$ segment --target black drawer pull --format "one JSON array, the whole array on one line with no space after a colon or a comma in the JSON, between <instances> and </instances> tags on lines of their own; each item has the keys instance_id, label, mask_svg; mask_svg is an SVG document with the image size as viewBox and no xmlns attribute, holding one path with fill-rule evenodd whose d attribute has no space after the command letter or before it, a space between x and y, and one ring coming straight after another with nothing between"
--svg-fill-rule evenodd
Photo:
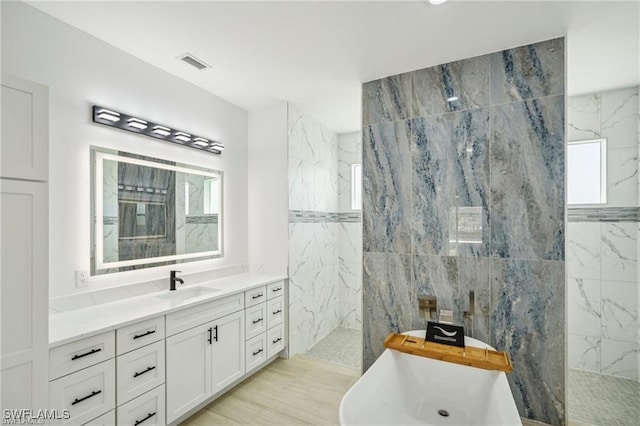
<instances>
[{"instance_id":1,"label":"black drawer pull","mask_svg":"<svg viewBox=\"0 0 640 426\"><path fill-rule=\"evenodd\" d=\"M138 372L134 373L133 377L135 378L153 370L157 367L155 366L150 366L145 370L141 372Z\"/></svg>"},{"instance_id":2,"label":"black drawer pull","mask_svg":"<svg viewBox=\"0 0 640 426\"><path fill-rule=\"evenodd\" d=\"M214 340L217 342L218 342L218 327L217 325L212 328L215 330Z\"/></svg>"},{"instance_id":3,"label":"black drawer pull","mask_svg":"<svg viewBox=\"0 0 640 426\"><path fill-rule=\"evenodd\" d=\"M276 292L282 290L282 287L280 287L272 289L272 292Z\"/></svg>"},{"instance_id":4,"label":"black drawer pull","mask_svg":"<svg viewBox=\"0 0 640 426\"><path fill-rule=\"evenodd\" d=\"M253 294L252 299L256 299L264 296L262 295L264 294L260 293L255 295L254 296Z\"/></svg>"},{"instance_id":5,"label":"black drawer pull","mask_svg":"<svg viewBox=\"0 0 640 426\"><path fill-rule=\"evenodd\" d=\"M278 314L282 312L282 309L280 309L271 313L274 315Z\"/></svg>"},{"instance_id":6,"label":"black drawer pull","mask_svg":"<svg viewBox=\"0 0 640 426\"><path fill-rule=\"evenodd\" d=\"M273 345L274 344L282 340L282 338L280 337L272 341Z\"/></svg>"},{"instance_id":7,"label":"black drawer pull","mask_svg":"<svg viewBox=\"0 0 640 426\"><path fill-rule=\"evenodd\" d=\"M86 353L79 355L74 355L71 359L72 361L75 360L88 356L101 351L103 349L99 348L96 348L98 349L93 349L90 351Z\"/></svg>"},{"instance_id":8,"label":"black drawer pull","mask_svg":"<svg viewBox=\"0 0 640 426\"><path fill-rule=\"evenodd\" d=\"M253 356L257 355L262 352L263 352L263 350L261 347L260 349L254 352L252 352Z\"/></svg>"},{"instance_id":9,"label":"black drawer pull","mask_svg":"<svg viewBox=\"0 0 640 426\"><path fill-rule=\"evenodd\" d=\"M154 333L157 331L155 330L151 330L139 335L134 335L133 339L135 340L136 339L141 338Z\"/></svg>"},{"instance_id":10,"label":"black drawer pull","mask_svg":"<svg viewBox=\"0 0 640 426\"><path fill-rule=\"evenodd\" d=\"M252 323L255 324L259 323L259 322L263 321L263 318L258 318L260 319L253 320Z\"/></svg>"},{"instance_id":11,"label":"black drawer pull","mask_svg":"<svg viewBox=\"0 0 640 426\"><path fill-rule=\"evenodd\" d=\"M211 344L212 344L212 330L214 330L210 327L208 330L209 335L208 339L208 343Z\"/></svg>"},{"instance_id":12,"label":"black drawer pull","mask_svg":"<svg viewBox=\"0 0 640 426\"><path fill-rule=\"evenodd\" d=\"M73 401L71 405L75 405L79 403L95 396L103 392L100 390L96 391L93 391L91 394L81 398L77 398Z\"/></svg>"},{"instance_id":13,"label":"black drawer pull","mask_svg":"<svg viewBox=\"0 0 640 426\"><path fill-rule=\"evenodd\" d=\"M152 413L149 413L146 417L141 420L136 420L135 422L135 426L137 426L141 424L152 417L156 415L156 412Z\"/></svg>"}]
</instances>

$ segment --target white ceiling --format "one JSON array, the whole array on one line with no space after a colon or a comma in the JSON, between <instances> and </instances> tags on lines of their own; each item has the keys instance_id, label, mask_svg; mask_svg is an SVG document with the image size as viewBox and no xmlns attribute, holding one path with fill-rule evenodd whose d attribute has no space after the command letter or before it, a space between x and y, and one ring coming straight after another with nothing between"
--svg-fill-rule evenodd
<instances>
[{"instance_id":1,"label":"white ceiling","mask_svg":"<svg viewBox=\"0 0 640 426\"><path fill-rule=\"evenodd\" d=\"M640 5L639 1L511 1L453 0L442 6L433 6L424 1L410 1L351 1L228 2L210 1L188 2L112 1L28 2L41 10L84 31L247 110L262 108L281 101L291 102L338 133L359 130L361 83L383 77L564 35L568 35L568 93L579 94L640 84ZM175 58L187 51L214 67L205 71L197 71Z\"/></svg>"}]
</instances>

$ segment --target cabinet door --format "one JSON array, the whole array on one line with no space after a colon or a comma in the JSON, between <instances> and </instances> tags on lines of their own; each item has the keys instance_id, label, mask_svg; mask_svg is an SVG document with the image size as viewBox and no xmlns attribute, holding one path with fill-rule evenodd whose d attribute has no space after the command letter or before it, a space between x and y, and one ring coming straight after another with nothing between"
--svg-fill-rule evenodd
<instances>
[{"instance_id":1,"label":"cabinet door","mask_svg":"<svg viewBox=\"0 0 640 426\"><path fill-rule=\"evenodd\" d=\"M8 409L42 409L48 407L48 222L47 184L43 183L0 179L0 232L1 238L0 261L0 291L2 295L0 299L0 407Z\"/></svg>"},{"instance_id":2,"label":"cabinet door","mask_svg":"<svg viewBox=\"0 0 640 426\"><path fill-rule=\"evenodd\" d=\"M166 400L167 414L167 422L172 422L208 398L212 395L211 366L211 347L209 340L211 324L206 324L174 335L166 339L166 380L167 396Z\"/></svg>"},{"instance_id":3,"label":"cabinet door","mask_svg":"<svg viewBox=\"0 0 640 426\"><path fill-rule=\"evenodd\" d=\"M0 88L1 108L1 144L0 177L44 181L48 180L48 87L9 75L3 75Z\"/></svg>"},{"instance_id":4,"label":"cabinet door","mask_svg":"<svg viewBox=\"0 0 640 426\"><path fill-rule=\"evenodd\" d=\"M212 350L212 361L213 395L244 375L245 369L245 336L244 313L242 311L224 317L212 322L214 339L211 346Z\"/></svg>"}]
</instances>

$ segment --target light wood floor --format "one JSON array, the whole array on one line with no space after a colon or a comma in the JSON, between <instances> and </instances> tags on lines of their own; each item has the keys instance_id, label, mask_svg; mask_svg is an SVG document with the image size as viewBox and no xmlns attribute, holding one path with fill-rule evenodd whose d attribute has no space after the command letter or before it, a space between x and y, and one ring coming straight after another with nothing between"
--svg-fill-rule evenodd
<instances>
[{"instance_id":1,"label":"light wood floor","mask_svg":"<svg viewBox=\"0 0 640 426\"><path fill-rule=\"evenodd\" d=\"M303 424L320 425L337 425L339 405L343 395L359 377L359 371L329 362L302 355L297 355L288 360L277 360L201 410L181 424L191 426L226 425L299 425Z\"/></svg>"}]
</instances>

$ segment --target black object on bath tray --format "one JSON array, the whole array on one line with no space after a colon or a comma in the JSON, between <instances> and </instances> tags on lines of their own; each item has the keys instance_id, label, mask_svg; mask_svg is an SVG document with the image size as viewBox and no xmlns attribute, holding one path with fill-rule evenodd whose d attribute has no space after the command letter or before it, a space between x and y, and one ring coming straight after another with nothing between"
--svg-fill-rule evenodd
<instances>
[{"instance_id":1,"label":"black object on bath tray","mask_svg":"<svg viewBox=\"0 0 640 426\"><path fill-rule=\"evenodd\" d=\"M450 324L438 323L439 322L428 321L427 325L425 341L465 348L464 327Z\"/></svg>"},{"instance_id":2,"label":"black object on bath tray","mask_svg":"<svg viewBox=\"0 0 640 426\"><path fill-rule=\"evenodd\" d=\"M416 337L403 334L392 333L385 339L384 346L387 348L396 350L404 353L483 369L503 371L509 373L513 372L513 367L508 353L470 346L464 348L427 341L420 337Z\"/></svg>"}]
</instances>

